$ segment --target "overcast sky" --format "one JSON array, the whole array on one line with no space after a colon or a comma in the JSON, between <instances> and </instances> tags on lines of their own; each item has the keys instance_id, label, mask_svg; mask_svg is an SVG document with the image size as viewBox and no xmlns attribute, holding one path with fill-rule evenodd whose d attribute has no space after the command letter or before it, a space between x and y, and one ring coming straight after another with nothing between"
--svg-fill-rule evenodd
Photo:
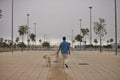
<instances>
[{"instance_id":1,"label":"overcast sky","mask_svg":"<svg viewBox=\"0 0 120 80\"><path fill-rule=\"evenodd\" d=\"M82 28L89 28L90 26L90 11L89 7L92 6L92 23L96 21L98 21L99 17L101 17L105 19L107 26L106 25L107 30L107 34L103 39L105 42L111 38L115 39L114 38L115 34L114 33L115 29L114 28L115 23L114 20L114 0L14 0L14 41L16 37L19 36L18 29L19 26L28 24L27 23L27 15L25 14L30 14L29 19L29 24L31 28L30 30L33 34L34 32L34 23L37 23L36 28L37 26L37 41L40 39L44 40L44 33L46 36L47 40L53 42L58 43L60 42L62 37L65 36L66 36L69 41L71 40L72 30L73 28L73 35L75 36L80 33L79 32L80 23L79 19L82 19ZM3 13L3 17L0 20L0 37L2 37L6 39L11 39L11 6L12 0L0 0L0 9L1 9ZM117 23L118 29L118 42L120 39L120 0L116 0L117 2L117 15L118 25ZM93 40L98 37L93 33ZM86 36L87 43L89 43L89 36ZM26 35L25 38L26 40Z\"/></svg>"}]
</instances>

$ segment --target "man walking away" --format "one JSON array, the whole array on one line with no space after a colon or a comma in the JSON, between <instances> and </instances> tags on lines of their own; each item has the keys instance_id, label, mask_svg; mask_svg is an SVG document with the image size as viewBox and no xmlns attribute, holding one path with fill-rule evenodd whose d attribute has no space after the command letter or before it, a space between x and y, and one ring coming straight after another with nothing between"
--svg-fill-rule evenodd
<instances>
[{"instance_id":1,"label":"man walking away","mask_svg":"<svg viewBox=\"0 0 120 80\"><path fill-rule=\"evenodd\" d=\"M63 62L63 68L65 64L66 68L68 68L68 63L67 65L68 59L68 54L70 54L70 43L66 41L66 37L63 37L63 41L60 43L59 48L57 52L57 56L58 58L59 54L60 49L61 51Z\"/></svg>"}]
</instances>

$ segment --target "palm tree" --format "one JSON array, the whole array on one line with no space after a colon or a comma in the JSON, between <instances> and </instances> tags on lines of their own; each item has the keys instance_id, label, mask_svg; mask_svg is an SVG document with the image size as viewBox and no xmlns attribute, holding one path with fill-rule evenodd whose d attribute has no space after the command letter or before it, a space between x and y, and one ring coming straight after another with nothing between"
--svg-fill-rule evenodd
<instances>
[{"instance_id":1,"label":"palm tree","mask_svg":"<svg viewBox=\"0 0 120 80\"><path fill-rule=\"evenodd\" d=\"M100 37L100 52L102 52L101 48L102 42L102 37L106 34L107 34L105 26L106 26L105 21L103 18L99 18L99 22L94 22L94 31L96 34L97 35Z\"/></svg>"},{"instance_id":2,"label":"palm tree","mask_svg":"<svg viewBox=\"0 0 120 80\"><path fill-rule=\"evenodd\" d=\"M0 8L0 19L2 16L2 10Z\"/></svg>"},{"instance_id":3,"label":"palm tree","mask_svg":"<svg viewBox=\"0 0 120 80\"><path fill-rule=\"evenodd\" d=\"M87 27L86 29L82 28L81 30L83 38L85 38L86 34L87 36L89 32L89 29ZM84 42L86 46L86 39Z\"/></svg>"},{"instance_id":4,"label":"palm tree","mask_svg":"<svg viewBox=\"0 0 120 80\"><path fill-rule=\"evenodd\" d=\"M17 42L15 43L16 45L17 48L17 44L20 40L20 39L21 38L17 37L15 42Z\"/></svg>"},{"instance_id":5,"label":"palm tree","mask_svg":"<svg viewBox=\"0 0 120 80\"><path fill-rule=\"evenodd\" d=\"M27 39L28 45L29 48L30 46L30 39ZM28 36L28 31L27 34Z\"/></svg>"},{"instance_id":6,"label":"palm tree","mask_svg":"<svg viewBox=\"0 0 120 80\"><path fill-rule=\"evenodd\" d=\"M4 41L7 45L7 41L9 40L5 39Z\"/></svg>"},{"instance_id":7,"label":"palm tree","mask_svg":"<svg viewBox=\"0 0 120 80\"><path fill-rule=\"evenodd\" d=\"M112 49L112 44L114 40L112 38L110 39L111 47L111 51Z\"/></svg>"},{"instance_id":8,"label":"palm tree","mask_svg":"<svg viewBox=\"0 0 120 80\"><path fill-rule=\"evenodd\" d=\"M88 35L89 31L89 29L87 27L86 29L82 28L81 30L83 38L84 38L84 36Z\"/></svg>"},{"instance_id":9,"label":"palm tree","mask_svg":"<svg viewBox=\"0 0 120 80\"><path fill-rule=\"evenodd\" d=\"M16 43L17 43L21 40L20 39L18 36L16 39Z\"/></svg>"},{"instance_id":10,"label":"palm tree","mask_svg":"<svg viewBox=\"0 0 120 80\"><path fill-rule=\"evenodd\" d=\"M94 42L97 47L98 40L96 39L94 39Z\"/></svg>"},{"instance_id":11,"label":"palm tree","mask_svg":"<svg viewBox=\"0 0 120 80\"><path fill-rule=\"evenodd\" d=\"M98 40L96 39L94 39L95 47L96 50L97 46Z\"/></svg>"},{"instance_id":12,"label":"palm tree","mask_svg":"<svg viewBox=\"0 0 120 80\"><path fill-rule=\"evenodd\" d=\"M3 47L3 40L5 39L1 38L0 39L0 47Z\"/></svg>"},{"instance_id":13,"label":"palm tree","mask_svg":"<svg viewBox=\"0 0 120 80\"><path fill-rule=\"evenodd\" d=\"M45 42L41 45L45 48L50 48L50 43L49 42Z\"/></svg>"},{"instance_id":14,"label":"palm tree","mask_svg":"<svg viewBox=\"0 0 120 80\"><path fill-rule=\"evenodd\" d=\"M35 42L35 37L37 36L33 33L31 33L30 36L31 41L34 42Z\"/></svg>"},{"instance_id":15,"label":"palm tree","mask_svg":"<svg viewBox=\"0 0 120 80\"><path fill-rule=\"evenodd\" d=\"M3 43L3 40L5 39L1 38L0 39L0 43Z\"/></svg>"},{"instance_id":16,"label":"palm tree","mask_svg":"<svg viewBox=\"0 0 120 80\"><path fill-rule=\"evenodd\" d=\"M22 45L23 43L23 39L25 34L27 34L28 28L28 26L24 25L20 26L19 25L19 30L18 30L20 37L21 35L22 41ZM23 52L23 47L22 50Z\"/></svg>"},{"instance_id":17,"label":"palm tree","mask_svg":"<svg viewBox=\"0 0 120 80\"><path fill-rule=\"evenodd\" d=\"M40 38L39 41L41 45L42 40Z\"/></svg>"},{"instance_id":18,"label":"palm tree","mask_svg":"<svg viewBox=\"0 0 120 80\"><path fill-rule=\"evenodd\" d=\"M39 40L40 44L42 41L40 38Z\"/></svg>"},{"instance_id":19,"label":"palm tree","mask_svg":"<svg viewBox=\"0 0 120 80\"><path fill-rule=\"evenodd\" d=\"M107 43L108 46L110 41L109 40L106 41Z\"/></svg>"},{"instance_id":20,"label":"palm tree","mask_svg":"<svg viewBox=\"0 0 120 80\"><path fill-rule=\"evenodd\" d=\"M8 40L9 45L11 46L12 44L12 40Z\"/></svg>"},{"instance_id":21,"label":"palm tree","mask_svg":"<svg viewBox=\"0 0 120 80\"><path fill-rule=\"evenodd\" d=\"M79 33L75 38L75 40L79 41L80 43L80 45L82 45L81 44L83 36L82 37ZM80 47L80 51L81 50L81 46Z\"/></svg>"},{"instance_id":22,"label":"palm tree","mask_svg":"<svg viewBox=\"0 0 120 80\"><path fill-rule=\"evenodd\" d=\"M110 41L112 47L112 44L114 40L111 38Z\"/></svg>"}]
</instances>

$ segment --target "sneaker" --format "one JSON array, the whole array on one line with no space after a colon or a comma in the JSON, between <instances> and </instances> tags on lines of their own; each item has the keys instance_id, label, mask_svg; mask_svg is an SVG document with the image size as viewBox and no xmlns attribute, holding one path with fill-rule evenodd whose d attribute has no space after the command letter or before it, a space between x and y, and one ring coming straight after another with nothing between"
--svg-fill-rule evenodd
<instances>
[{"instance_id":1,"label":"sneaker","mask_svg":"<svg viewBox=\"0 0 120 80\"><path fill-rule=\"evenodd\" d=\"M68 66L69 65L65 64L66 68L68 68Z\"/></svg>"}]
</instances>

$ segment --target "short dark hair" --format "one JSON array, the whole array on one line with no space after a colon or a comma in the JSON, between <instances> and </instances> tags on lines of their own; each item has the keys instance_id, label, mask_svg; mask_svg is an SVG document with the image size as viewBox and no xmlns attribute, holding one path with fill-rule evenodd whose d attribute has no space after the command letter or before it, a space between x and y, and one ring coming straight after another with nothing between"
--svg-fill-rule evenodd
<instances>
[{"instance_id":1,"label":"short dark hair","mask_svg":"<svg viewBox=\"0 0 120 80\"><path fill-rule=\"evenodd\" d=\"M64 42L66 39L66 37L63 37Z\"/></svg>"}]
</instances>

